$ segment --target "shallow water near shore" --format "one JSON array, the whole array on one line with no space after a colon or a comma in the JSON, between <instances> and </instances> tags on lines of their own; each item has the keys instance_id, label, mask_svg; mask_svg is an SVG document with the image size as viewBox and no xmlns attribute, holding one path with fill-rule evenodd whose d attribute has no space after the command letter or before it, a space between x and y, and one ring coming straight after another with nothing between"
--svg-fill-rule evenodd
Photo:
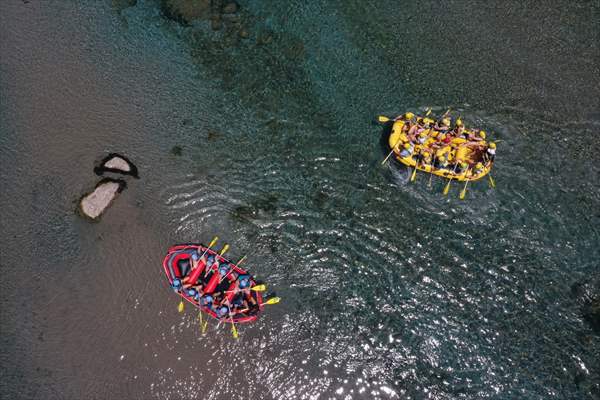
<instances>
[{"instance_id":1,"label":"shallow water near shore","mask_svg":"<svg viewBox=\"0 0 600 400\"><path fill-rule=\"evenodd\" d=\"M1 284L0 398L205 399L391 399L549 399L600 399L600 335L585 318L582 310L600 291L600 173L597 138L600 129L599 8L591 3L555 5L543 13L531 6L423 2L403 10L394 2L239 2L247 40L225 28L215 33L206 20L183 26L162 16L158 3L144 0L122 10L110 2L6 2L0 3L0 192ZM449 107L469 125L481 127L501 141L493 174L496 190L483 181L470 185L465 201L457 200L461 185L453 183L449 198L441 195L445 182L419 173L415 183L407 184L407 172L392 163L382 167L381 127L372 123L376 116L430 108L439 115ZM231 246L232 260L247 254L246 267L284 299L251 325L239 326L240 340L232 339L229 329L211 321L208 333L201 336L197 312L176 313L178 300L168 288L160 263L171 243L210 241L215 234ZM94 163L115 150L135 162L140 173L96 224L78 217L75 202L100 180L93 172Z\"/></svg>"}]
</instances>

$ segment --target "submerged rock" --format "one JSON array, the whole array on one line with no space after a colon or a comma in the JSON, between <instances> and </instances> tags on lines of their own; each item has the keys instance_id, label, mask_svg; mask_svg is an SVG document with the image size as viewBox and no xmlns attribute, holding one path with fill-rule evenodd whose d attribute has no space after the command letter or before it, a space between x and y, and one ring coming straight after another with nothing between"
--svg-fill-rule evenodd
<instances>
[{"instance_id":1,"label":"submerged rock","mask_svg":"<svg viewBox=\"0 0 600 400\"><path fill-rule=\"evenodd\" d=\"M126 186L125 180L106 178L99 182L95 188L91 193L84 195L80 201L80 210L83 215L92 219L96 219L101 216L105 210Z\"/></svg>"},{"instance_id":2,"label":"submerged rock","mask_svg":"<svg viewBox=\"0 0 600 400\"><path fill-rule=\"evenodd\" d=\"M95 174L101 175L105 172L110 172L117 173L134 176L134 177L139 178L137 168L130 160L123 156L116 153L111 153L101 161L100 165L94 168Z\"/></svg>"},{"instance_id":3,"label":"submerged rock","mask_svg":"<svg viewBox=\"0 0 600 400\"><path fill-rule=\"evenodd\" d=\"M237 12L239 7L237 3L233 2L231 2L223 6L222 12L225 14L233 14Z\"/></svg>"},{"instance_id":4,"label":"submerged rock","mask_svg":"<svg viewBox=\"0 0 600 400\"><path fill-rule=\"evenodd\" d=\"M585 320L589 323L592 329L595 333L600 334L600 296L591 301L584 305L583 310L583 316Z\"/></svg>"},{"instance_id":5,"label":"submerged rock","mask_svg":"<svg viewBox=\"0 0 600 400\"><path fill-rule=\"evenodd\" d=\"M175 155L176 156L181 156L182 154L182 150L183 150L181 146L176 145L174 146L173 146L171 150L171 154Z\"/></svg>"},{"instance_id":6,"label":"submerged rock","mask_svg":"<svg viewBox=\"0 0 600 400\"><path fill-rule=\"evenodd\" d=\"M160 4L163 14L168 18L186 25L195 20L202 19L207 19L211 13L211 0L161 0Z\"/></svg>"}]
</instances>

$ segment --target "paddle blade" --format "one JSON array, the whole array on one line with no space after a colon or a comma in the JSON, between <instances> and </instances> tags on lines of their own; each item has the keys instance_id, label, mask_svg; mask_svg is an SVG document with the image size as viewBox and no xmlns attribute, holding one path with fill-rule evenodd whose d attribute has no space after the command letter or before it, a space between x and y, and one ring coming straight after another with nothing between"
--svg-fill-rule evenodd
<instances>
[{"instance_id":1,"label":"paddle blade","mask_svg":"<svg viewBox=\"0 0 600 400\"><path fill-rule=\"evenodd\" d=\"M390 118L389 118L385 116L382 115L378 116L378 122L383 123L390 121Z\"/></svg>"},{"instance_id":2,"label":"paddle blade","mask_svg":"<svg viewBox=\"0 0 600 400\"><path fill-rule=\"evenodd\" d=\"M266 285L264 284L259 284L261 285L257 285L251 288L251 290L259 292L265 291L266 289Z\"/></svg>"},{"instance_id":3,"label":"paddle blade","mask_svg":"<svg viewBox=\"0 0 600 400\"><path fill-rule=\"evenodd\" d=\"M411 176L410 181L413 182L414 182L416 178L416 174L417 170L416 165Z\"/></svg>"},{"instance_id":4,"label":"paddle blade","mask_svg":"<svg viewBox=\"0 0 600 400\"><path fill-rule=\"evenodd\" d=\"M202 328L202 334L204 334L206 332L208 324L208 320L207 320L203 323Z\"/></svg>"},{"instance_id":5,"label":"paddle blade","mask_svg":"<svg viewBox=\"0 0 600 400\"><path fill-rule=\"evenodd\" d=\"M184 311L184 304L183 300L181 300L178 306L178 312L181 313Z\"/></svg>"},{"instance_id":6,"label":"paddle blade","mask_svg":"<svg viewBox=\"0 0 600 400\"><path fill-rule=\"evenodd\" d=\"M209 248L213 247L216 243L218 240L218 236L215 236L211 242L210 243L208 247Z\"/></svg>"},{"instance_id":7,"label":"paddle blade","mask_svg":"<svg viewBox=\"0 0 600 400\"><path fill-rule=\"evenodd\" d=\"M238 339L239 335L238 336L238 332L232 320L232 330L231 328L232 334L234 339Z\"/></svg>"},{"instance_id":8,"label":"paddle blade","mask_svg":"<svg viewBox=\"0 0 600 400\"><path fill-rule=\"evenodd\" d=\"M459 199L463 200L465 198L466 192L466 186L465 186L462 191L461 191L459 195Z\"/></svg>"},{"instance_id":9,"label":"paddle blade","mask_svg":"<svg viewBox=\"0 0 600 400\"><path fill-rule=\"evenodd\" d=\"M270 304L268 305L276 304L280 302L280 297L274 297L272 298L271 298L264 303L262 304Z\"/></svg>"},{"instance_id":10,"label":"paddle blade","mask_svg":"<svg viewBox=\"0 0 600 400\"><path fill-rule=\"evenodd\" d=\"M450 187L451 180L449 180L443 191L443 195L447 195L449 191Z\"/></svg>"},{"instance_id":11,"label":"paddle blade","mask_svg":"<svg viewBox=\"0 0 600 400\"><path fill-rule=\"evenodd\" d=\"M227 245L226 243L225 245L221 251L220 254L221 256L226 252L228 251L229 247L228 243Z\"/></svg>"},{"instance_id":12,"label":"paddle blade","mask_svg":"<svg viewBox=\"0 0 600 400\"><path fill-rule=\"evenodd\" d=\"M429 116L431 114L432 110L431 108L428 108L428 110L425 115L425 116Z\"/></svg>"},{"instance_id":13,"label":"paddle blade","mask_svg":"<svg viewBox=\"0 0 600 400\"><path fill-rule=\"evenodd\" d=\"M492 174L488 174L490 186L493 188L497 187L496 186L494 181L491 175Z\"/></svg>"}]
</instances>

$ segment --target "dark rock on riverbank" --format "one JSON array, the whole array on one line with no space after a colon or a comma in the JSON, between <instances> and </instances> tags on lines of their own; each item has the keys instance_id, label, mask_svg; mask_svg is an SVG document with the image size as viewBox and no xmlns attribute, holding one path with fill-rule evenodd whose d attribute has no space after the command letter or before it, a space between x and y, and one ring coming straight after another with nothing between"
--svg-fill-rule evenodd
<instances>
[{"instance_id":1,"label":"dark rock on riverbank","mask_svg":"<svg viewBox=\"0 0 600 400\"><path fill-rule=\"evenodd\" d=\"M83 196L79 203L79 210L82 215L91 219L94 220L98 219L111 204L118 194L124 190L126 186L126 182L120 179L105 178L98 183L93 191Z\"/></svg>"},{"instance_id":2,"label":"dark rock on riverbank","mask_svg":"<svg viewBox=\"0 0 600 400\"><path fill-rule=\"evenodd\" d=\"M101 175L107 172L117 173L125 175L130 175L139 178L138 171L137 167L126 157L116 153L111 153L102 159L99 165L94 168L94 172L98 175Z\"/></svg>"}]
</instances>

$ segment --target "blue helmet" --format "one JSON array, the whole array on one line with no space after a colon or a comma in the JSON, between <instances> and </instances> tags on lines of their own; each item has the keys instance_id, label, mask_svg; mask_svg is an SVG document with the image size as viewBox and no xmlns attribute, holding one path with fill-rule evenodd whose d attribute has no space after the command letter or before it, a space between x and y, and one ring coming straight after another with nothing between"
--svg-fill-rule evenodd
<instances>
[{"instance_id":1,"label":"blue helmet","mask_svg":"<svg viewBox=\"0 0 600 400\"><path fill-rule=\"evenodd\" d=\"M198 253L198 251L197 253L196 251L192 253L191 257L194 261L198 261L200 257Z\"/></svg>"},{"instance_id":2,"label":"blue helmet","mask_svg":"<svg viewBox=\"0 0 600 400\"><path fill-rule=\"evenodd\" d=\"M197 291L194 289L192 288L187 290L187 295L191 297L195 297L197 295Z\"/></svg>"},{"instance_id":3,"label":"blue helmet","mask_svg":"<svg viewBox=\"0 0 600 400\"><path fill-rule=\"evenodd\" d=\"M201 301L201 304L206 306L207 305L212 304L213 300L213 297L210 295L206 295L202 297L200 301Z\"/></svg>"},{"instance_id":4,"label":"blue helmet","mask_svg":"<svg viewBox=\"0 0 600 400\"><path fill-rule=\"evenodd\" d=\"M221 306L221 307L217 309L217 314L220 318L221 317L225 315L228 314L229 310L227 306Z\"/></svg>"},{"instance_id":5,"label":"blue helmet","mask_svg":"<svg viewBox=\"0 0 600 400\"><path fill-rule=\"evenodd\" d=\"M221 276L225 276L229 271L229 267L230 268L228 263L224 263L219 266L219 272Z\"/></svg>"},{"instance_id":6,"label":"blue helmet","mask_svg":"<svg viewBox=\"0 0 600 400\"><path fill-rule=\"evenodd\" d=\"M210 256L209 254L207 258L207 262L210 266L213 262L214 264L215 259L214 255L210 254Z\"/></svg>"},{"instance_id":7,"label":"blue helmet","mask_svg":"<svg viewBox=\"0 0 600 400\"><path fill-rule=\"evenodd\" d=\"M181 285L181 281L177 278L172 281L172 287L175 288L179 288Z\"/></svg>"},{"instance_id":8,"label":"blue helmet","mask_svg":"<svg viewBox=\"0 0 600 400\"><path fill-rule=\"evenodd\" d=\"M250 276L248 275L241 275L239 278L239 287L243 289L247 288L250 284Z\"/></svg>"}]
</instances>

